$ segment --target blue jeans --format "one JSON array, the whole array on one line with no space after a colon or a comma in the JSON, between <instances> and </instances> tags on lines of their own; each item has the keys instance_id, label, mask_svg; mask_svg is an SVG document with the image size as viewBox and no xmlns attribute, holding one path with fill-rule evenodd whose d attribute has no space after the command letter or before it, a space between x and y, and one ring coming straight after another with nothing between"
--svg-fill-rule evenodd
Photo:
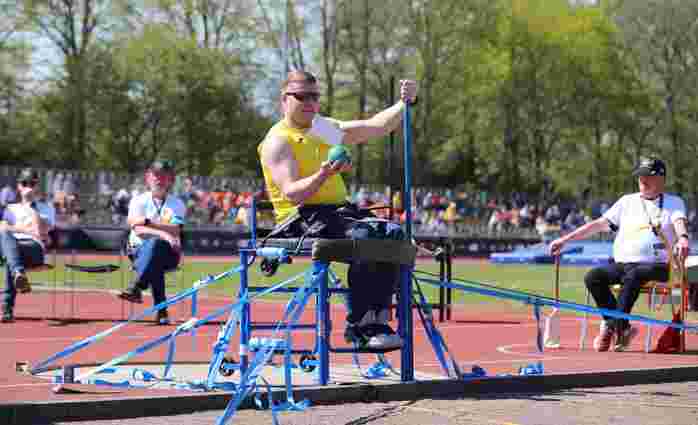
<instances>
[{"instance_id":1,"label":"blue jeans","mask_svg":"<svg viewBox=\"0 0 698 425\"><path fill-rule=\"evenodd\" d=\"M630 313L640 293L642 284L649 281L668 281L668 268L666 264L656 263L613 263L594 268L585 275L585 284L598 306L609 310L617 310L624 313ZM609 287L615 284L622 284L622 289L617 301ZM626 319L619 319L615 321L620 328L626 328L629 324ZM612 320L611 317L604 316L604 320Z\"/></svg>"},{"instance_id":2,"label":"blue jeans","mask_svg":"<svg viewBox=\"0 0 698 425\"><path fill-rule=\"evenodd\" d=\"M144 241L139 247L132 251L130 256L132 259L136 275L134 285L139 289L143 290L150 286L151 288L154 304L158 304L166 300L165 289L165 272L176 269L180 260L180 254L172 248L168 242L159 238L152 238Z\"/></svg>"},{"instance_id":3,"label":"blue jeans","mask_svg":"<svg viewBox=\"0 0 698 425\"><path fill-rule=\"evenodd\" d=\"M13 308L15 304L16 292L13 276L16 273L25 271L25 269L41 265L44 263L44 255L42 247L38 242L28 239L17 239L10 231L0 232L0 256L4 257L5 265L5 286L3 292L3 306L9 308Z\"/></svg>"}]
</instances>

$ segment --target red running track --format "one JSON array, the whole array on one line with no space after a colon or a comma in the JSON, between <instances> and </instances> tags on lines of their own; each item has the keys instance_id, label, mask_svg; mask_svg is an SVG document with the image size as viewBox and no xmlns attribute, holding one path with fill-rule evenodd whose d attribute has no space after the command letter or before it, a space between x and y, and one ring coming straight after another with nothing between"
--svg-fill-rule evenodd
<instances>
[{"instance_id":1,"label":"red running track","mask_svg":"<svg viewBox=\"0 0 698 425\"><path fill-rule=\"evenodd\" d=\"M596 321L589 328L586 350L578 351L580 324L576 317L562 316L562 349L538 354L535 347L536 325L532 315L495 311L489 306L475 307L455 307L453 321L437 324L454 356L466 370L476 363L491 375L502 373L516 373L519 367L542 360L547 374L663 367L698 364L698 354L670 355L648 354L643 353L644 329L629 351L622 353L596 353L590 349L591 341L596 332ZM39 402L65 400L89 400L113 397L113 394L55 394L50 391L52 384L44 379L16 373L15 362L26 361L35 364L76 342L115 325L125 312L130 313L131 305L126 305L107 292L86 291L75 294L74 314L82 320L55 320L55 316L68 318L71 297L70 293L36 291L19 297L15 323L0 324L0 404L11 402ZM93 364L107 361L175 328L177 323L162 328L146 321L129 325L100 341L58 362L56 366L64 364ZM189 335L179 336L175 362L206 362L211 358L212 345L220 328L219 323L199 327L194 348ZM439 374L440 368L420 323L415 316L415 367L420 372ZM272 323L279 319L285 303L259 302L253 305L253 320ZM333 305L333 345L341 346L344 317L342 309ZM164 362L166 344L133 360L139 362ZM205 298L200 300L200 316L226 304L224 299ZM174 390L134 390L119 390L118 397L136 397L167 393ZM293 340L298 346L312 347L312 333L300 332ZM351 354L333 354L331 361L335 364L351 364ZM178 309L176 305L171 311L172 316L187 319L188 306ZM399 352L389 354L390 361L399 368ZM314 311L310 305L302 320L312 320ZM237 352L237 341L232 341L231 352ZM135 307L141 310L151 304L147 297L146 304ZM696 345L692 334L689 338L689 347Z\"/></svg>"}]
</instances>

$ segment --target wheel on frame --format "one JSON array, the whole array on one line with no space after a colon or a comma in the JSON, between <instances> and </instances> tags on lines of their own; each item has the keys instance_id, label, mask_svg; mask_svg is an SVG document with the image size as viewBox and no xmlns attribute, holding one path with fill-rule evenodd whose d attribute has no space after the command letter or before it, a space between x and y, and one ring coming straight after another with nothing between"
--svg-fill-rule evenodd
<instances>
[{"instance_id":1,"label":"wheel on frame","mask_svg":"<svg viewBox=\"0 0 698 425\"><path fill-rule=\"evenodd\" d=\"M236 369L233 365L239 364L238 363L233 356L225 356L223 359L219 368L219 372L222 376L229 377L234 375Z\"/></svg>"},{"instance_id":2,"label":"wheel on frame","mask_svg":"<svg viewBox=\"0 0 698 425\"><path fill-rule=\"evenodd\" d=\"M315 356L311 354L302 354L299 359L299 365L301 369L305 372L311 372L315 370L316 366L317 360Z\"/></svg>"},{"instance_id":3,"label":"wheel on frame","mask_svg":"<svg viewBox=\"0 0 698 425\"><path fill-rule=\"evenodd\" d=\"M278 269L280 263L278 259L272 259L264 258L260 264L260 269L262 274L267 277L270 277L274 275Z\"/></svg>"}]
</instances>

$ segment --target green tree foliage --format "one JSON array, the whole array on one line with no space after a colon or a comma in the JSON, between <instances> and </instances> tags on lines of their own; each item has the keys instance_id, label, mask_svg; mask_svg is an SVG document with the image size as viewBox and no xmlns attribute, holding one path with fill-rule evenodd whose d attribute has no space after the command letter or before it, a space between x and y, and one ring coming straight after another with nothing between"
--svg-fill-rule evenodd
<instances>
[{"instance_id":1,"label":"green tree foliage","mask_svg":"<svg viewBox=\"0 0 698 425\"><path fill-rule=\"evenodd\" d=\"M223 50L196 48L194 40L181 38L166 26L150 26L145 28L141 38L131 38L115 52L115 74L123 77L123 89L112 92L123 100L120 104L132 113L132 122L124 121L122 137L111 139L111 152L122 152L123 157L140 158L143 162L163 154L177 159L184 172L207 175L230 168L245 174L257 175L256 168L249 167L256 162L255 146L260 140L260 130L267 122L258 116L240 79L236 78L237 60L226 54Z\"/></svg>"},{"instance_id":2,"label":"green tree foliage","mask_svg":"<svg viewBox=\"0 0 698 425\"><path fill-rule=\"evenodd\" d=\"M377 2L341 0L0 0L0 161L135 172L159 154L175 158L184 173L259 177L256 147L277 115L278 85L287 68L305 68L318 74L324 87L323 112L345 120L371 115L388 106L394 79L416 78L420 86L420 103L414 110L415 185L462 185L499 192L526 192L543 200L552 192L572 197L614 198L636 184L628 173L638 156L652 152L666 157L670 167L670 184L681 193L698 187L698 169L693 163L698 147L693 141L698 134L698 85L695 59L698 55L698 3L685 0L605 0L594 3L563 0L388 0ZM365 146L354 178L359 184L389 182L388 160L399 162L401 137L397 137L396 155L389 159L386 142L376 141ZM53 45L49 78L41 80L31 47Z\"/></svg>"}]
</instances>

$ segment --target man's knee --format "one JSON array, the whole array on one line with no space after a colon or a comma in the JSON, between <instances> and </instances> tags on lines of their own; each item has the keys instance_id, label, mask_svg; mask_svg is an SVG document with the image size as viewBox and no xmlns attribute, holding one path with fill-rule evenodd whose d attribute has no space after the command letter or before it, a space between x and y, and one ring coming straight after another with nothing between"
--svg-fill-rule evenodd
<instances>
[{"instance_id":1,"label":"man's knee","mask_svg":"<svg viewBox=\"0 0 698 425\"><path fill-rule=\"evenodd\" d=\"M609 283L605 281L608 279L604 270L600 268L594 268L587 272L584 278L585 286L589 289L596 286L602 285L602 284L606 285Z\"/></svg>"},{"instance_id":2,"label":"man's knee","mask_svg":"<svg viewBox=\"0 0 698 425\"><path fill-rule=\"evenodd\" d=\"M169 243L163 239L159 238L152 238L143 242L143 244L139 250L141 253L144 249L152 251L154 255L160 255L167 254L170 247Z\"/></svg>"},{"instance_id":3,"label":"man's knee","mask_svg":"<svg viewBox=\"0 0 698 425\"><path fill-rule=\"evenodd\" d=\"M636 288L640 288L644 283L650 281L647 275L636 269L637 270L632 270L623 275L621 281L624 287Z\"/></svg>"}]
</instances>

